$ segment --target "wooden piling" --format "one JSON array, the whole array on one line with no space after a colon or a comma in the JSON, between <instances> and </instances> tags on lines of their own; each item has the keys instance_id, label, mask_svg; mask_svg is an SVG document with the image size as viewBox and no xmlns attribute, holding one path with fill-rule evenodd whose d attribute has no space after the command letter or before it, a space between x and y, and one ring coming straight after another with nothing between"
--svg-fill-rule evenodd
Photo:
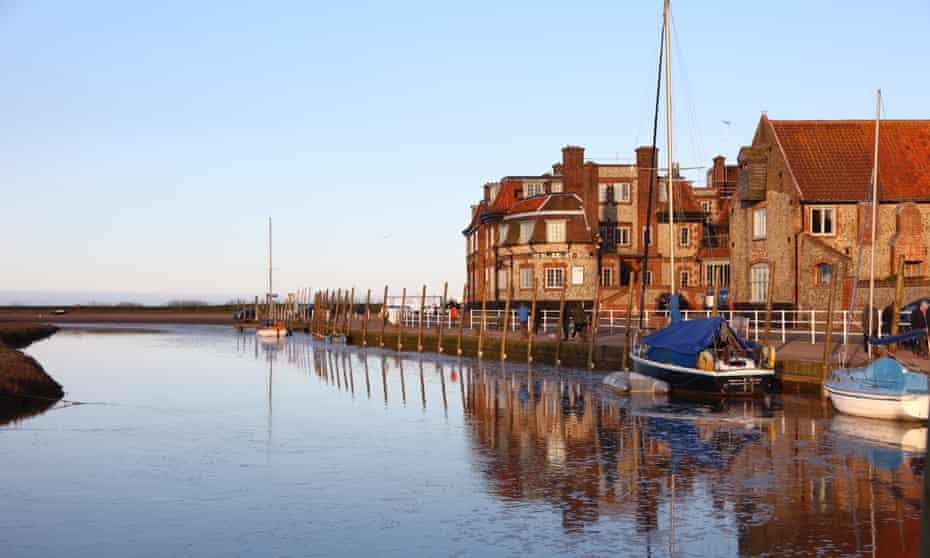
<instances>
[{"instance_id":1,"label":"wooden piling","mask_svg":"<svg viewBox=\"0 0 930 558\"><path fill-rule=\"evenodd\" d=\"M385 330L387 318L388 294L388 285L386 285L384 289L383 301L381 307L381 324L379 342L380 348L385 346L384 340Z\"/></svg>"},{"instance_id":2,"label":"wooden piling","mask_svg":"<svg viewBox=\"0 0 930 558\"><path fill-rule=\"evenodd\" d=\"M337 333L336 329L338 326L338 319L341 308L342 290L340 287L337 292L335 297L331 319L331 324L330 331L331 335L335 337L336 333Z\"/></svg>"},{"instance_id":3,"label":"wooden piling","mask_svg":"<svg viewBox=\"0 0 930 558\"><path fill-rule=\"evenodd\" d=\"M838 274L832 278L832 283L828 305L826 328L822 367L822 382L826 381L829 373L830 363L830 356L832 352L832 341L833 323L834 305L840 280L838 279L843 276L844 271L842 265L840 265Z\"/></svg>"},{"instance_id":4,"label":"wooden piling","mask_svg":"<svg viewBox=\"0 0 930 558\"><path fill-rule=\"evenodd\" d=\"M423 285L422 289L420 309L418 315L418 337L417 342L418 352L423 352L423 332L425 308L426 294L427 285Z\"/></svg>"},{"instance_id":5,"label":"wooden piling","mask_svg":"<svg viewBox=\"0 0 930 558\"><path fill-rule=\"evenodd\" d=\"M893 306L892 311L890 327L890 334L893 336L898 335L900 318L900 309L903 295L904 279L904 265L905 261L902 256L899 263L896 276L896 281ZM895 354L897 350L897 343L893 343L889 347L890 354Z\"/></svg>"},{"instance_id":6,"label":"wooden piling","mask_svg":"<svg viewBox=\"0 0 930 558\"><path fill-rule=\"evenodd\" d=\"M713 267L712 275L713 291L713 302L711 315L715 317L719 315L719 307L720 285L720 277L722 273L718 271L718 267Z\"/></svg>"},{"instance_id":7,"label":"wooden piling","mask_svg":"<svg viewBox=\"0 0 930 558\"><path fill-rule=\"evenodd\" d=\"M404 317L406 298L406 288L404 287L402 291L402 298L400 307L399 318L399 332L397 340L397 350L402 351L403 346L404 324Z\"/></svg>"},{"instance_id":8,"label":"wooden piling","mask_svg":"<svg viewBox=\"0 0 930 558\"><path fill-rule=\"evenodd\" d=\"M595 340L599 325L599 311L601 291L601 276L597 277L594 305L592 309L590 335L589 341L587 365L589 369L593 369L595 364L593 356L594 352Z\"/></svg>"},{"instance_id":9,"label":"wooden piling","mask_svg":"<svg viewBox=\"0 0 930 558\"><path fill-rule=\"evenodd\" d=\"M443 317L447 311L446 311L448 291L448 282L444 282L444 286L442 298L440 302L439 310L437 316L437 351L440 355L444 352L443 343Z\"/></svg>"},{"instance_id":10,"label":"wooden piling","mask_svg":"<svg viewBox=\"0 0 930 558\"><path fill-rule=\"evenodd\" d=\"M560 300L557 329L557 338L555 354L555 366L561 366L560 354L562 341L564 333L563 325L564 321L565 301L567 286L567 278L563 277L563 283Z\"/></svg>"},{"instance_id":11,"label":"wooden piling","mask_svg":"<svg viewBox=\"0 0 930 558\"><path fill-rule=\"evenodd\" d=\"M370 309L371 289L368 289L367 292L365 305L364 312L364 321L362 325L362 346L367 348L367 338L370 316Z\"/></svg>"},{"instance_id":12,"label":"wooden piling","mask_svg":"<svg viewBox=\"0 0 930 558\"><path fill-rule=\"evenodd\" d=\"M773 294L775 263L771 261L769 268L767 291L766 310L766 315L764 328L763 345L767 347L770 346L770 341L771 319L773 300ZM832 314L828 319L828 323L832 326ZM830 303L832 306L832 297Z\"/></svg>"},{"instance_id":13,"label":"wooden piling","mask_svg":"<svg viewBox=\"0 0 930 558\"><path fill-rule=\"evenodd\" d=\"M351 328L351 323L353 316L354 312L355 296L355 289L354 285L351 289L351 294L347 294L348 298L345 311L346 318L345 325L345 333L348 338Z\"/></svg>"},{"instance_id":14,"label":"wooden piling","mask_svg":"<svg viewBox=\"0 0 930 558\"><path fill-rule=\"evenodd\" d=\"M483 348L484 334L486 315L486 282L482 286L482 309L479 323L478 340L477 356L480 360L483 356Z\"/></svg>"},{"instance_id":15,"label":"wooden piling","mask_svg":"<svg viewBox=\"0 0 930 558\"><path fill-rule=\"evenodd\" d=\"M463 294L460 305L459 322L460 320L457 341L457 355L461 356L463 354L462 345L464 327L465 321L466 301L466 297L468 292L466 283L463 287Z\"/></svg>"},{"instance_id":16,"label":"wooden piling","mask_svg":"<svg viewBox=\"0 0 930 558\"><path fill-rule=\"evenodd\" d=\"M536 318L537 306L537 282L534 275L533 282L533 289L528 329L527 361L531 365L533 361L533 346L537 322Z\"/></svg>"},{"instance_id":17,"label":"wooden piling","mask_svg":"<svg viewBox=\"0 0 930 558\"><path fill-rule=\"evenodd\" d=\"M630 356L632 348L632 334L634 291L635 293L636 279L639 273L631 270L629 278L629 289L626 311L625 341L623 355L623 368L629 371L630 365Z\"/></svg>"},{"instance_id":18,"label":"wooden piling","mask_svg":"<svg viewBox=\"0 0 930 558\"><path fill-rule=\"evenodd\" d=\"M510 323L510 318L511 296L512 291L509 274L508 272L508 282L506 286L505 305L503 327L501 339L500 358L503 362L507 358L506 347Z\"/></svg>"}]
</instances>

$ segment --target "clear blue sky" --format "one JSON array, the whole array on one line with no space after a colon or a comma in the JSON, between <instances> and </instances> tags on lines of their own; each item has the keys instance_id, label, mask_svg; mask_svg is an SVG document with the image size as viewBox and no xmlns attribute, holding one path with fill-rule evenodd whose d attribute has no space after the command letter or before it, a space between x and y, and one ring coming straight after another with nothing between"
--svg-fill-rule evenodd
<instances>
[{"instance_id":1,"label":"clear blue sky","mask_svg":"<svg viewBox=\"0 0 930 558\"><path fill-rule=\"evenodd\" d=\"M6 252L0 279L0 304L17 297L32 302L62 290L83 303L95 292L152 300L190 293L220 299L233 294L252 295L264 290L266 216L274 216L276 280L282 292L301 286L416 287L426 281L436 291L446 279L457 294L464 278L464 242L460 234L483 183L505 175L543 172L559 158L562 145L581 144L595 157L631 157L633 148L649 140L661 2L418 2L54 2L0 1L0 227ZM676 37L676 160L698 166L720 151L731 158L750 140L761 110L776 118L872 118L875 87L884 88L886 118L928 117L930 4L926 1L846 2L679 1L673 3ZM732 120L728 143L721 120Z\"/></svg>"}]
</instances>

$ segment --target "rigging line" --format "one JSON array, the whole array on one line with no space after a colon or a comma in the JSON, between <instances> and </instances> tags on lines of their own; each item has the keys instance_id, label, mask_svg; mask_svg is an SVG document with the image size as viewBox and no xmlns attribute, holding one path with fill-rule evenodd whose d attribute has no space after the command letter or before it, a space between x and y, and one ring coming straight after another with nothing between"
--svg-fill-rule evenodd
<instances>
[{"instance_id":1,"label":"rigging line","mask_svg":"<svg viewBox=\"0 0 930 558\"><path fill-rule=\"evenodd\" d=\"M692 141L692 148L696 149L698 155L702 160L706 160L706 152L702 140L702 134L697 117L697 112L694 103L694 98L691 89L682 48L680 42L674 14L671 14L671 22L674 33L673 37L678 61L677 65L679 77L683 86L685 101L685 107L688 111L691 127L689 131Z\"/></svg>"}]
</instances>

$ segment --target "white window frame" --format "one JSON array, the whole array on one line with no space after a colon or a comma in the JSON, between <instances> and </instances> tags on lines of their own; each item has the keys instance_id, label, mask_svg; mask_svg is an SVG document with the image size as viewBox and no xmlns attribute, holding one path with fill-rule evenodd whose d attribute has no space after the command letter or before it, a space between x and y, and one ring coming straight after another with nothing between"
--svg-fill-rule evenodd
<instances>
[{"instance_id":1,"label":"white window frame","mask_svg":"<svg viewBox=\"0 0 930 558\"><path fill-rule=\"evenodd\" d=\"M616 244L622 246L631 246L632 226L618 226L616 230Z\"/></svg>"},{"instance_id":2,"label":"white window frame","mask_svg":"<svg viewBox=\"0 0 930 558\"><path fill-rule=\"evenodd\" d=\"M601 287L611 287L613 284L613 268L609 267L603 267L601 270Z\"/></svg>"},{"instance_id":3,"label":"white window frame","mask_svg":"<svg viewBox=\"0 0 930 558\"><path fill-rule=\"evenodd\" d=\"M553 193L559 193L563 192L563 186L562 182L553 182L550 187L550 191Z\"/></svg>"},{"instance_id":4,"label":"white window frame","mask_svg":"<svg viewBox=\"0 0 930 558\"><path fill-rule=\"evenodd\" d=\"M601 183L598 186L598 199L599 203L607 203L612 201L610 194L610 190L613 184Z\"/></svg>"},{"instance_id":5,"label":"white window frame","mask_svg":"<svg viewBox=\"0 0 930 558\"><path fill-rule=\"evenodd\" d=\"M571 284L574 286L579 286L584 284L584 266L572 266L571 271Z\"/></svg>"},{"instance_id":6,"label":"white window frame","mask_svg":"<svg viewBox=\"0 0 930 558\"><path fill-rule=\"evenodd\" d=\"M524 198L528 198L543 195L545 194L545 184L541 182L531 182L524 184Z\"/></svg>"},{"instance_id":7,"label":"white window frame","mask_svg":"<svg viewBox=\"0 0 930 558\"><path fill-rule=\"evenodd\" d=\"M809 229L810 234L814 236L836 236L836 218L837 214L836 207L832 206L811 206L808 213ZM819 212L819 216L818 220L822 232L815 232L814 229L815 222L814 215L815 210ZM824 232L824 226L827 221L825 217L828 211L831 216L830 221L829 220L831 230L828 232Z\"/></svg>"},{"instance_id":8,"label":"white window frame","mask_svg":"<svg viewBox=\"0 0 930 558\"><path fill-rule=\"evenodd\" d=\"M691 245L690 238L690 227L686 225L679 227L679 247L687 247Z\"/></svg>"},{"instance_id":9,"label":"white window frame","mask_svg":"<svg viewBox=\"0 0 930 558\"><path fill-rule=\"evenodd\" d=\"M505 243L508 231L508 223L500 223L498 230L498 244L503 244Z\"/></svg>"},{"instance_id":10,"label":"white window frame","mask_svg":"<svg viewBox=\"0 0 930 558\"><path fill-rule=\"evenodd\" d=\"M631 195L632 187L631 183L626 183L621 183L615 184L614 193L614 197L616 201L623 202L631 202Z\"/></svg>"},{"instance_id":11,"label":"white window frame","mask_svg":"<svg viewBox=\"0 0 930 558\"><path fill-rule=\"evenodd\" d=\"M544 269L545 285L545 289L561 289L564 284L564 268L560 267L548 267Z\"/></svg>"},{"instance_id":12,"label":"white window frame","mask_svg":"<svg viewBox=\"0 0 930 558\"><path fill-rule=\"evenodd\" d=\"M681 270L679 273L679 287L690 287L690 272L686 270Z\"/></svg>"},{"instance_id":13,"label":"white window frame","mask_svg":"<svg viewBox=\"0 0 930 558\"><path fill-rule=\"evenodd\" d=\"M754 209L752 214L753 240L761 240L766 239L767 231L767 208L763 207Z\"/></svg>"},{"instance_id":14,"label":"white window frame","mask_svg":"<svg viewBox=\"0 0 930 558\"><path fill-rule=\"evenodd\" d=\"M534 269L525 267L519 269L520 289L528 290L533 288L534 274Z\"/></svg>"},{"instance_id":15,"label":"white window frame","mask_svg":"<svg viewBox=\"0 0 930 558\"><path fill-rule=\"evenodd\" d=\"M519 224L520 228L519 231L519 243L524 244L528 243L531 239L535 223L532 221L524 221Z\"/></svg>"},{"instance_id":16,"label":"white window frame","mask_svg":"<svg viewBox=\"0 0 930 558\"><path fill-rule=\"evenodd\" d=\"M546 239L548 243L562 243L566 242L567 234L566 236L567 221L563 220L546 220Z\"/></svg>"},{"instance_id":17,"label":"white window frame","mask_svg":"<svg viewBox=\"0 0 930 558\"><path fill-rule=\"evenodd\" d=\"M644 284L648 286L651 286L653 282L653 272L650 270L646 270L643 277Z\"/></svg>"},{"instance_id":18,"label":"white window frame","mask_svg":"<svg viewBox=\"0 0 930 558\"><path fill-rule=\"evenodd\" d=\"M768 264L764 263L759 263L751 266L750 271L750 302L755 303L763 303L767 301L767 294L770 269Z\"/></svg>"},{"instance_id":19,"label":"white window frame","mask_svg":"<svg viewBox=\"0 0 930 558\"><path fill-rule=\"evenodd\" d=\"M725 262L721 263L709 263L705 264L705 285L712 287L725 287L729 285L730 269L730 264ZM718 279L715 278L715 272L718 272ZM719 280L719 284L714 283L715 280Z\"/></svg>"}]
</instances>

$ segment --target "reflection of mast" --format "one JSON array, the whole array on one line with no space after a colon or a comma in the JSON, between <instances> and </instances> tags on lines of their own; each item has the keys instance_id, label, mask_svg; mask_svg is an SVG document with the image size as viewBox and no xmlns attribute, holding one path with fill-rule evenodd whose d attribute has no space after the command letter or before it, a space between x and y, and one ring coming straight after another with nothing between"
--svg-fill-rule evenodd
<instances>
[{"instance_id":1,"label":"reflection of mast","mask_svg":"<svg viewBox=\"0 0 930 558\"><path fill-rule=\"evenodd\" d=\"M268 448L269 450L271 445L272 431L273 407L272 405L273 397L273 359L271 353L268 353L269 374L268 379L268 402L267 425L267 438Z\"/></svg>"}]
</instances>

